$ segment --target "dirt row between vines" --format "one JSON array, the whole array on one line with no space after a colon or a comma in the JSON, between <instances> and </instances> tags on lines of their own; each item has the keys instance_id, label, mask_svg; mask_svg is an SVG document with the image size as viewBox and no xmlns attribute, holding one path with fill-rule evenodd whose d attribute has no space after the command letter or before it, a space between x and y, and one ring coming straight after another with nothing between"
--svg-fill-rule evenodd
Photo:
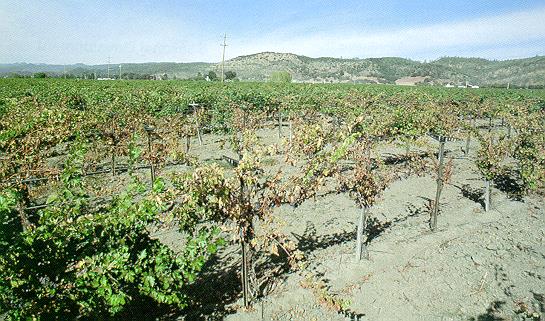
<instances>
[{"instance_id":1,"label":"dirt row between vines","mask_svg":"<svg viewBox=\"0 0 545 321\"><path fill-rule=\"evenodd\" d=\"M498 181L492 191L492 211L484 212L482 200L483 181L471 158L464 158L461 149L466 142L447 142L446 159L453 158L453 176L443 190L437 232L431 233L428 226L429 201L435 197L436 183L431 173L423 176L410 176L396 181L387 188L379 202L372 208L373 234L369 244L370 258L359 262L354 261L355 225L359 209L346 193L323 193L295 208L287 205L274 209L274 214L284 222L283 231L292 237L305 254L307 266L300 271L284 273L276 278L268 295L255 301L251 310L241 309L240 284L238 277L240 255L238 246L226 246L207 266L194 291L197 299L187 310L186 320L348 320L356 318L363 320L515 320L545 314L545 208L543 199L536 195L517 198L510 195L509 187ZM220 136L205 134L203 146L193 145L192 154L205 162L221 162L221 155L234 156L219 147ZM325 302L324 293L350 303L342 314ZM180 245L178 232L172 231L160 234L161 239L175 248ZM277 143L276 130L261 130L259 134L265 143ZM378 151L383 156L404 153L402 148L387 146ZM280 154L271 163L272 167L290 170ZM472 141L472 152L474 156L476 145ZM172 168L164 172L174 172L181 169ZM429 146L436 146L430 139Z\"/></svg>"}]
</instances>

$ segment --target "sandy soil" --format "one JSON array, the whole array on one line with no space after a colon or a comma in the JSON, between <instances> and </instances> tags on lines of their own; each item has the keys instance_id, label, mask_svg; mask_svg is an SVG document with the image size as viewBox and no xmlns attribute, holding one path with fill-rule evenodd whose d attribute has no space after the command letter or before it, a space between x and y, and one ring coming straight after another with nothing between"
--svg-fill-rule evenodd
<instances>
[{"instance_id":1,"label":"sandy soil","mask_svg":"<svg viewBox=\"0 0 545 321\"><path fill-rule=\"evenodd\" d=\"M419 83L424 82L428 77L418 76L416 77L404 77L396 80L395 83L397 85L414 86Z\"/></svg>"},{"instance_id":2,"label":"sandy soil","mask_svg":"<svg viewBox=\"0 0 545 321\"><path fill-rule=\"evenodd\" d=\"M454 158L453 177L443 190L437 231L433 233L428 229L429 201L435 197L436 183L432 175L419 176L413 175L396 181L387 188L379 202L372 209L373 232L369 245L370 258L356 262L354 252L356 221L359 210L349 195L323 192L315 199L308 200L296 208L286 205L275 209L275 215L285 221L285 232L295 240L307 259L307 267L300 271L284 273L274 281L273 291L265 297L254 301L252 308L247 311L241 308L240 287L238 279L238 267L240 260L237 247L227 247L211 262L204 274L205 278L214 278L213 287L195 293L208 296L188 308L189 316L185 319L266 320L536 320L545 316L545 210L543 199L536 195L519 198L511 195L513 186L497 181L492 191L492 210L484 212L482 201L483 182L471 157L477 147L473 141L469 159L464 157L461 149L465 142L448 142L446 158ZM193 152L200 160L221 162L221 155L235 156L218 148L218 136L207 135L204 146L195 145ZM351 303L340 313L320 301L320 296L309 284L309 279L322 283L329 294ZM265 142L272 143L277 140L275 131L261 131ZM402 153L403 149L386 146L380 150L381 155ZM168 243L175 244L176 232L162 236Z\"/></svg>"},{"instance_id":3,"label":"sandy soil","mask_svg":"<svg viewBox=\"0 0 545 321\"><path fill-rule=\"evenodd\" d=\"M518 197L512 195L517 183L510 178L495 182L492 191L492 210L484 212L482 201L483 182L472 159L477 147L473 139L470 156L465 158L461 151L466 142L447 142L445 159L453 158L453 176L443 190L437 232L431 233L428 226L430 200L434 198L437 183L431 173L423 176L410 175L394 181L371 210L372 231L369 245L369 258L356 262L354 251L358 209L354 201L345 193L338 194L324 189L315 199L311 199L296 207L285 205L274 209L274 213L284 224L283 231L293 239L306 258L306 267L298 271L285 271L272 280L270 293L264 297L255 299L251 309L243 310L239 277L240 253L238 245L227 246L207 265L202 277L191 289L195 301L187 308L185 320L481 320L541 320L545 319L545 201L537 195ZM219 147L222 136L207 134L201 147L194 138L191 154L204 162L216 162L228 168L222 156L236 157L233 152ZM173 230L157 231L157 237L175 249L183 244L180 234ZM267 160L269 170L281 168L288 172L294 169L285 164L283 154ZM383 157L404 154L404 148L387 145L375 152ZM350 304L339 312L323 302L324 294ZM113 191L127 183L127 174L106 177ZM277 130L258 131L265 144L278 144ZM166 177L175 172L189 170L185 165L161 169L159 174ZM149 168L138 171L142 179L148 180ZM434 152L438 145L429 138L427 145Z\"/></svg>"}]
</instances>

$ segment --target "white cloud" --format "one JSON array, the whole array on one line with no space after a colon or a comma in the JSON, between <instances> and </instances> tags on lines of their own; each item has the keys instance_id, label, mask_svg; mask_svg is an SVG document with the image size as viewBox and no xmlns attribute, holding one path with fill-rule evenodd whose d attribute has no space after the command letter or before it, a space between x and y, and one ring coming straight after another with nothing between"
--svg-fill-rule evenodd
<instances>
[{"instance_id":1,"label":"white cloud","mask_svg":"<svg viewBox=\"0 0 545 321\"><path fill-rule=\"evenodd\" d=\"M485 47L511 47L511 51L521 52L512 48L523 42L541 41L543 45L540 52L527 52L525 56L545 53L545 7L534 10L518 12L496 16L474 19L460 22L411 27L399 30L388 30L369 34L343 31L323 32L292 37L278 37L278 34L272 35L263 41L242 46L237 51L245 54L262 51L275 51L292 52L312 56L350 56L369 57L394 56L411 57L417 53L425 58L437 57L436 53L456 55L460 51L466 52L473 47Z\"/></svg>"},{"instance_id":2,"label":"white cloud","mask_svg":"<svg viewBox=\"0 0 545 321\"><path fill-rule=\"evenodd\" d=\"M68 5L61 1L38 2L31 6L15 0L0 0L0 62L13 62L18 61L56 63L105 63L109 55L116 62L175 61L206 61L217 62L221 57L221 36L224 26L208 25L207 19L181 19L174 15L170 16L152 8L130 4L123 6L106 4L98 6L82 1L73 1ZM415 26L398 29L386 29L369 31L370 26L345 22L334 23L335 15L298 20L275 21L262 29L245 30L246 34L231 32L226 54L228 58L265 51L288 52L316 57L320 56L367 57L396 56L418 59L428 59L446 55L481 56L488 58L511 58L545 54L545 6L537 9L463 21ZM282 27L270 30L272 24ZM357 20L357 11L350 17Z\"/></svg>"},{"instance_id":3,"label":"white cloud","mask_svg":"<svg viewBox=\"0 0 545 321\"><path fill-rule=\"evenodd\" d=\"M193 26L190 21L161 15L153 10L146 10L136 5L94 5L84 2L70 2L56 1L40 2L31 6L14 0L0 0L0 33L2 37L0 44L0 63L11 62L26 62L63 64L80 62L92 64L106 63L108 55L115 62L178 61L188 61L199 58L202 53L192 48L198 48L205 35Z\"/></svg>"}]
</instances>

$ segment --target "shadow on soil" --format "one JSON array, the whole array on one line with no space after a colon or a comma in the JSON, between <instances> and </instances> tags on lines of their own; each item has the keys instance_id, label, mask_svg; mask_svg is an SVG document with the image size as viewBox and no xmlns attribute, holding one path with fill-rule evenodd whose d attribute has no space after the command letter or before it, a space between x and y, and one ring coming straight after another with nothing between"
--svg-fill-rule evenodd
<instances>
[{"instance_id":1,"label":"shadow on soil","mask_svg":"<svg viewBox=\"0 0 545 321\"><path fill-rule=\"evenodd\" d=\"M337 309L336 313L343 316L348 320L353 321L363 321L364 319L363 318L367 315L364 313L359 313L350 309L346 308L342 308L338 310ZM325 277L325 273L321 272L317 272L314 277L319 280L323 281L325 285L325 290L327 293L331 293L330 291L331 289L330 280L326 278Z\"/></svg>"},{"instance_id":2,"label":"shadow on soil","mask_svg":"<svg viewBox=\"0 0 545 321\"><path fill-rule=\"evenodd\" d=\"M122 315L118 316L115 320L164 320L168 321L181 320L223 320L225 316L236 312L236 309L228 309L232 304L237 301L240 296L241 288L238 272L238 261L226 266L224 259L216 256L208 261L198 278L193 284L188 286L186 293L189 299L188 306L184 309L175 309L160 305L152 300L133 302Z\"/></svg>"},{"instance_id":3,"label":"shadow on soil","mask_svg":"<svg viewBox=\"0 0 545 321\"><path fill-rule=\"evenodd\" d=\"M242 289L240 277L241 263L241 258L238 245L230 248L231 252L221 257L215 256L206 264L195 283L189 286L187 293L191 299L189 304L178 316L177 320L184 316L183 320L223 320L227 315L236 313L239 307L236 303L241 297ZM271 255L261 252L254 253L252 258L254 270L250 272L250 280L253 292L251 304L257 304L259 300L274 290L275 286L286 279L290 270L287 254L279 250L279 255ZM174 318L165 320L174 320Z\"/></svg>"},{"instance_id":4,"label":"shadow on soil","mask_svg":"<svg viewBox=\"0 0 545 321\"><path fill-rule=\"evenodd\" d=\"M469 320L467 321L504 321L511 320L501 316L501 311L500 311L502 307L507 302L503 301L495 301L490 304L490 305L486 312L476 317L469 318Z\"/></svg>"},{"instance_id":5,"label":"shadow on soil","mask_svg":"<svg viewBox=\"0 0 545 321\"><path fill-rule=\"evenodd\" d=\"M175 311L159 310L146 303L139 304L125 319L130 320L136 319L147 320L222 320L228 315L235 313L238 307L235 303L241 298L240 265L240 256L236 247L230 247L232 252L221 256L216 255L207 262L195 283L188 287L187 294L190 299L189 305L183 311ZM275 286L287 278L290 270L286 254L279 250L279 255L254 254L254 267L256 276L252 286L255 290L253 304L273 290ZM302 235L294 235L298 243L298 248L307 255L319 249L323 249L336 245L354 241L356 237L356 231L336 233L327 235L318 235L313 222L307 221L306 229ZM367 243L378 237L390 226L391 222L380 222L377 218L371 217L368 222L368 233ZM353 317L360 316L353 312L345 311ZM148 315L149 311L154 311L153 315Z\"/></svg>"},{"instance_id":6,"label":"shadow on soil","mask_svg":"<svg viewBox=\"0 0 545 321\"><path fill-rule=\"evenodd\" d=\"M161 305L149 298L150 299L139 300L131 302L130 304L121 315L118 315L109 319L100 319L103 320L142 320L146 321L157 320L175 320L180 311L177 311L171 307L165 305Z\"/></svg>"},{"instance_id":7,"label":"shadow on soil","mask_svg":"<svg viewBox=\"0 0 545 321\"><path fill-rule=\"evenodd\" d=\"M494 181L494 186L501 191L507 194L510 199L518 201L523 201L524 187L520 181L516 178L521 176L516 170L510 170L497 177Z\"/></svg>"},{"instance_id":8,"label":"shadow on soil","mask_svg":"<svg viewBox=\"0 0 545 321\"><path fill-rule=\"evenodd\" d=\"M318 236L314 223L307 221L305 230L302 235L293 234L298 242L298 249L305 253L307 255L317 250L324 249L333 246L355 241L356 239L356 228L352 231L344 231L342 232ZM388 221L384 222L380 222L377 218L371 217L368 221L367 238L366 242L367 244L382 234L386 229L390 227L392 223Z\"/></svg>"},{"instance_id":9,"label":"shadow on soil","mask_svg":"<svg viewBox=\"0 0 545 321\"><path fill-rule=\"evenodd\" d=\"M228 306L236 302L240 296L241 292L241 284L239 276L239 269L238 260L229 264L219 257L216 256L207 262L195 283L190 286L187 292L192 301L189 304L183 311L186 320L221 320L226 316L236 311L228 309Z\"/></svg>"},{"instance_id":10,"label":"shadow on soil","mask_svg":"<svg viewBox=\"0 0 545 321\"><path fill-rule=\"evenodd\" d=\"M411 162L418 158L427 158L431 156L432 156L432 154L428 152L422 151L410 151L409 153L399 154L387 153L382 159L385 165L395 165L406 164Z\"/></svg>"},{"instance_id":11,"label":"shadow on soil","mask_svg":"<svg viewBox=\"0 0 545 321\"><path fill-rule=\"evenodd\" d=\"M504 173L495 178L494 183L494 187L506 194L509 199L517 201L523 201L523 196L525 191L523 184L516 178L520 176L516 171L512 170ZM460 186L454 184L450 184L455 187L461 191L463 196L479 204L484 207L484 192L483 188L473 188L468 185L470 184L464 184Z\"/></svg>"},{"instance_id":12,"label":"shadow on soil","mask_svg":"<svg viewBox=\"0 0 545 321\"><path fill-rule=\"evenodd\" d=\"M537 309L528 308L532 304L527 304L519 301L514 311L505 307L506 302L497 300L492 302L487 309L486 312L475 317L470 318L469 321L503 321L518 320L537 321L541 320L545 312L545 297L541 294L532 293L533 297L537 304ZM513 318L516 313L517 317Z\"/></svg>"},{"instance_id":13,"label":"shadow on soil","mask_svg":"<svg viewBox=\"0 0 545 321\"><path fill-rule=\"evenodd\" d=\"M540 312L545 313L545 294L541 294L533 292L532 291L533 297L536 301L537 301L539 306Z\"/></svg>"},{"instance_id":14,"label":"shadow on soil","mask_svg":"<svg viewBox=\"0 0 545 321\"><path fill-rule=\"evenodd\" d=\"M484 193L482 189L480 188L473 188L468 184L463 184L462 186L458 186L458 185L453 184L451 185L455 187L461 191L463 196L464 197L474 202L479 204L483 209L485 205L483 197Z\"/></svg>"},{"instance_id":15,"label":"shadow on soil","mask_svg":"<svg viewBox=\"0 0 545 321\"><path fill-rule=\"evenodd\" d=\"M392 224L397 224L402 223L413 217L420 216L418 215L425 214L429 216L430 212L430 207L431 201L432 200L427 198L421 197L426 200L426 203L422 206L419 207L413 204L409 203L407 205L407 210L408 214L407 215L399 216L393 219Z\"/></svg>"}]
</instances>

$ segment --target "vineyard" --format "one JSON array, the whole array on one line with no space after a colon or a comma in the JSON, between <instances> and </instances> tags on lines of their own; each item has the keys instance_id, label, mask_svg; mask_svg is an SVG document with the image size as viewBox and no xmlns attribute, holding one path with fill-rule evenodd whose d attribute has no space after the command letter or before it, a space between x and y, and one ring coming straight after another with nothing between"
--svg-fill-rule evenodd
<instances>
[{"instance_id":1,"label":"vineyard","mask_svg":"<svg viewBox=\"0 0 545 321\"><path fill-rule=\"evenodd\" d=\"M188 320L351 320L398 319L409 314L430 319L497 320L514 314L521 320L543 320L545 313L545 90L472 89L370 85L329 85L160 81L91 81L39 79L1 79L0 84L0 317L9 320L34 319L167 319L179 317Z\"/></svg>"}]
</instances>

